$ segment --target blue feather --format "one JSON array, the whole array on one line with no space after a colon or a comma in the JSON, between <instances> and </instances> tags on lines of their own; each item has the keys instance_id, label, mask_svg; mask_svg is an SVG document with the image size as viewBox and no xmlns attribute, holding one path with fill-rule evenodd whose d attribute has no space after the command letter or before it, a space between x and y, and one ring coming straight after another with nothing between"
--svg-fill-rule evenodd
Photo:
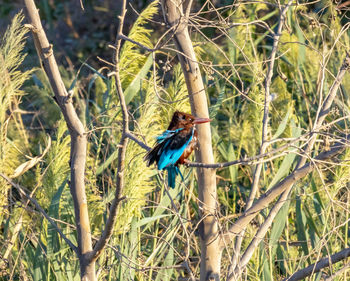
<instances>
[{"instance_id":1,"label":"blue feather","mask_svg":"<svg viewBox=\"0 0 350 281\"><path fill-rule=\"evenodd\" d=\"M192 129L192 133L189 139L179 148L175 150L173 149L169 149L168 146L170 142L168 139L166 144L165 144L159 159L158 162L158 169L161 170L169 166L174 165L181 156L188 145L191 141L193 137L193 131Z\"/></svg>"},{"instance_id":2,"label":"blue feather","mask_svg":"<svg viewBox=\"0 0 350 281\"><path fill-rule=\"evenodd\" d=\"M157 143L161 143L167 139L171 138L173 136L180 131L184 129L182 128L178 128L180 129L172 130L167 130L165 131L160 135L156 137L157 141Z\"/></svg>"},{"instance_id":3,"label":"blue feather","mask_svg":"<svg viewBox=\"0 0 350 281\"><path fill-rule=\"evenodd\" d=\"M168 186L172 187L170 188L175 188L175 179L177 175L180 175L182 179L183 180L184 180L183 176L180 170L177 166L170 166L166 168L166 169L168 173Z\"/></svg>"}]
</instances>

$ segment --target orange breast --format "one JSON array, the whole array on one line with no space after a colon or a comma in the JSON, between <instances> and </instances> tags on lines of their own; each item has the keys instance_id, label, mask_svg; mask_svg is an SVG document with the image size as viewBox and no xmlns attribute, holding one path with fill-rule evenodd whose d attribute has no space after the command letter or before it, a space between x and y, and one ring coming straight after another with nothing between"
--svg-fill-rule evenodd
<instances>
[{"instance_id":1,"label":"orange breast","mask_svg":"<svg viewBox=\"0 0 350 281\"><path fill-rule=\"evenodd\" d=\"M185 162L185 159L187 159L195 148L197 143L198 138L197 137L197 132L195 129L193 137L191 141L184 151L180 158L179 159L176 163L175 165L182 164L186 163Z\"/></svg>"}]
</instances>

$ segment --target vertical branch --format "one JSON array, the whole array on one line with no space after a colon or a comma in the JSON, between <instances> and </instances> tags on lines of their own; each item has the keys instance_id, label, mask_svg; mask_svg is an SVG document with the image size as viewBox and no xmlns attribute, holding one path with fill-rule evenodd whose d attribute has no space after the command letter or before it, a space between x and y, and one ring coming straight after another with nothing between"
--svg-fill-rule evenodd
<instances>
[{"instance_id":1,"label":"vertical branch","mask_svg":"<svg viewBox=\"0 0 350 281\"><path fill-rule=\"evenodd\" d=\"M186 15L184 14L181 0L163 0L162 5L164 17L169 27L174 29L174 35L173 40L179 52L178 56L181 64L190 98L192 113L197 116L204 117L209 117L207 101L202 78L199 67L189 34L188 29L188 17L190 6L187 7ZM197 168L198 182L199 205L201 212L201 216L204 218L200 226L201 252L200 280L219 280L220 276L221 252L219 249L219 244L218 223L215 216L217 208L216 178L215 180L216 171L212 169ZM198 128L199 149L196 153L196 157L199 162L206 163L213 163L214 161L212 150L210 124L200 124Z\"/></svg>"},{"instance_id":2,"label":"vertical branch","mask_svg":"<svg viewBox=\"0 0 350 281\"><path fill-rule=\"evenodd\" d=\"M277 31L276 32L273 37L273 45L269 61L267 74L265 80L264 112L263 113L262 138L259 154L263 154L266 152L267 144L268 131L269 115L269 107L271 99L270 87L272 80L274 66L279 42L284 24L285 24L286 14L293 1L294 0L290 0L281 11L280 13ZM253 177L253 181L249 197L246 205L244 210L247 210L251 207L256 196L257 191L259 186L259 182L263 164L264 163L260 163L255 166ZM228 274L232 273L235 267L238 260L241 249L241 246L245 232L245 228L237 237L235 247L235 249L232 261Z\"/></svg>"},{"instance_id":3,"label":"vertical branch","mask_svg":"<svg viewBox=\"0 0 350 281\"><path fill-rule=\"evenodd\" d=\"M92 251L92 243L86 196L85 189L84 179L86 156L87 139L83 125L79 119L72 103L72 97L68 94L61 77L53 52L52 47L49 43L43 28L41 24L39 15L37 9L33 0L24 0L25 6L27 10L29 25L32 31L36 49L55 96L55 98L63 114L68 127L71 138L71 152L70 156L71 176L70 190L73 198L75 214L75 219L77 228L78 252L78 256L80 263L81 276L83 280L96 280L95 271L95 264L87 262L86 256Z\"/></svg>"},{"instance_id":4,"label":"vertical branch","mask_svg":"<svg viewBox=\"0 0 350 281\"><path fill-rule=\"evenodd\" d=\"M117 176L116 181L116 187L115 196L112 202L110 209L109 216L107 220L105 228L100 238L96 244L92 253L90 259L94 261L101 255L102 251L105 247L113 233L115 223L119 204L123 199L122 195L124 187L124 180L125 160L126 150L128 142L129 130L129 119L127 107L125 100L120 78L120 59L119 55L121 46L122 33L126 11L126 0L123 0L122 5L121 14L119 17L120 22L118 28L116 41L115 46L115 54L114 58L115 64L115 72L116 84L117 92L120 103L122 114L123 121L122 122L122 133L118 148Z\"/></svg>"}]
</instances>

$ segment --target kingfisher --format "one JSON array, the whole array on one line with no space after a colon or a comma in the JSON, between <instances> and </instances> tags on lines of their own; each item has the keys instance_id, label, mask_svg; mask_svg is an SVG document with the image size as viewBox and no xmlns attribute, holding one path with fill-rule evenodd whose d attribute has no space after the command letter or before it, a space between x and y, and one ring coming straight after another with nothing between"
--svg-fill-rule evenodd
<instances>
[{"instance_id":1,"label":"kingfisher","mask_svg":"<svg viewBox=\"0 0 350 281\"><path fill-rule=\"evenodd\" d=\"M147 163L147 166L151 166L156 161L158 170L162 170L166 169L168 173L168 184L171 188L175 188L175 181L176 175L181 174L178 165L186 163L187 159L195 148L198 140L198 135L194 124L208 123L212 120L208 118L199 118L187 113L176 111L173 116L168 128L160 135L156 137L156 145L145 155L144 159Z\"/></svg>"}]
</instances>

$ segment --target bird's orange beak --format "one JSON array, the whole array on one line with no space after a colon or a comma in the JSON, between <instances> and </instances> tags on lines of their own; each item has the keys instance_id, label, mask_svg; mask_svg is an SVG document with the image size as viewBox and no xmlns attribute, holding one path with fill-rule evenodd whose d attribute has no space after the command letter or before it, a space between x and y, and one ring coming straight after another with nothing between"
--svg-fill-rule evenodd
<instances>
[{"instance_id":1,"label":"bird's orange beak","mask_svg":"<svg viewBox=\"0 0 350 281\"><path fill-rule=\"evenodd\" d=\"M195 118L193 122L193 124L198 124L205 123L213 121L212 120L208 118Z\"/></svg>"}]
</instances>

